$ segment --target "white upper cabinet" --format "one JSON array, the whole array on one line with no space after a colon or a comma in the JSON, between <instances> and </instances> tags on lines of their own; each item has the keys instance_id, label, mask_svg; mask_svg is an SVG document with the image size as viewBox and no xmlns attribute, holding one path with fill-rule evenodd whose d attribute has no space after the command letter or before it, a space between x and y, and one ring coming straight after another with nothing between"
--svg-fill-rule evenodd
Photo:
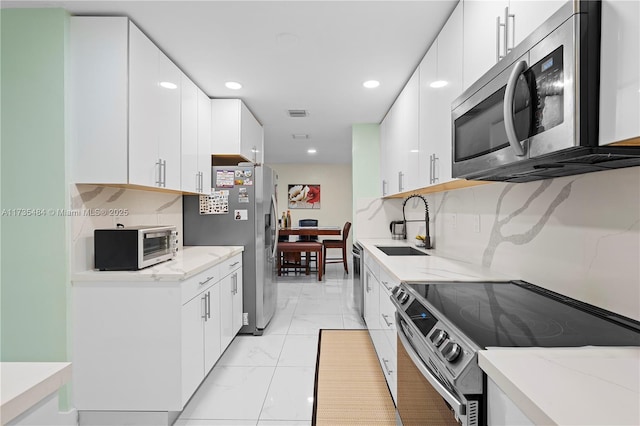
<instances>
[{"instance_id":1,"label":"white upper cabinet","mask_svg":"<svg viewBox=\"0 0 640 426\"><path fill-rule=\"evenodd\" d=\"M208 97L205 102L199 102L200 92L164 53L126 17L71 17L70 22L70 93L72 180L77 183L131 185L194 192L209 192L210 167L203 169L199 182L191 169L210 162L210 107ZM198 120L199 103L206 104L203 108L205 120ZM205 150L208 158L194 163ZM187 158L182 161L182 150Z\"/></svg>"},{"instance_id":2,"label":"white upper cabinet","mask_svg":"<svg viewBox=\"0 0 640 426\"><path fill-rule=\"evenodd\" d=\"M248 161L262 163L264 158L263 147L263 128L243 102L238 99L212 99L211 106L212 153L223 155L240 155Z\"/></svg>"},{"instance_id":3,"label":"white upper cabinet","mask_svg":"<svg viewBox=\"0 0 640 426\"><path fill-rule=\"evenodd\" d=\"M463 85L465 90L476 81L498 61L498 56L504 53L504 27L498 25L504 22L505 8L509 7L507 1L464 0L463 4L464 12L464 44Z\"/></svg>"},{"instance_id":4,"label":"white upper cabinet","mask_svg":"<svg viewBox=\"0 0 640 426\"><path fill-rule=\"evenodd\" d=\"M419 70L416 70L405 86L396 103L399 108L397 112L398 116L397 120L398 124L398 145L399 161L397 165L399 183L398 188L398 192L402 192L412 190L421 187L419 180L420 159L419 152L419 116L420 112L419 107Z\"/></svg>"},{"instance_id":5,"label":"white upper cabinet","mask_svg":"<svg viewBox=\"0 0 640 426\"><path fill-rule=\"evenodd\" d=\"M181 182L183 191L194 192L199 192L200 178L198 163L198 88L184 73L181 77L181 85L182 107L181 113L182 117L181 142L182 170L182 177Z\"/></svg>"},{"instance_id":6,"label":"white upper cabinet","mask_svg":"<svg viewBox=\"0 0 640 426\"><path fill-rule=\"evenodd\" d=\"M547 20L551 16L563 5L567 3L567 0L547 0L543 1L537 0L510 0L509 5L509 12L513 17L509 29L509 48L516 46Z\"/></svg>"},{"instance_id":7,"label":"white upper cabinet","mask_svg":"<svg viewBox=\"0 0 640 426\"><path fill-rule=\"evenodd\" d=\"M419 72L416 70L401 92L384 119L381 127L381 167L383 183L383 195L389 195L419 188L419 141L418 137L419 117Z\"/></svg>"},{"instance_id":8,"label":"white upper cabinet","mask_svg":"<svg viewBox=\"0 0 640 426\"><path fill-rule=\"evenodd\" d=\"M187 192L210 193L211 187L211 105L210 100L186 75L182 74L182 144L181 148L182 162L182 190Z\"/></svg>"},{"instance_id":9,"label":"white upper cabinet","mask_svg":"<svg viewBox=\"0 0 640 426\"><path fill-rule=\"evenodd\" d=\"M445 86L435 89L438 101L436 113L436 123L434 155L433 159L430 163L434 169L432 175L434 183L438 184L447 182L452 180L452 160L451 156L452 136L451 104L462 92L463 76L462 72L463 58L463 15L462 4L458 4L437 38L437 78L446 82Z\"/></svg>"},{"instance_id":10,"label":"white upper cabinet","mask_svg":"<svg viewBox=\"0 0 640 426\"><path fill-rule=\"evenodd\" d=\"M564 4L567 0L548 0L544 1L528 0L495 1L475 0L464 0L464 57L463 90L467 89L512 49L532 32Z\"/></svg>"},{"instance_id":11,"label":"white upper cabinet","mask_svg":"<svg viewBox=\"0 0 640 426\"><path fill-rule=\"evenodd\" d=\"M211 131L211 100L202 90L198 89L197 99L198 103L198 127L197 131L198 137L198 169L200 173L200 188L199 192L207 194L211 192L212 181L211 168L212 164L211 159L212 150Z\"/></svg>"},{"instance_id":12,"label":"white upper cabinet","mask_svg":"<svg viewBox=\"0 0 640 426\"><path fill-rule=\"evenodd\" d=\"M128 85L129 76L128 65L128 19L123 17L71 17L69 28L70 58L70 84L71 156L72 181L80 183L128 183L128 100L129 96Z\"/></svg>"},{"instance_id":13,"label":"white upper cabinet","mask_svg":"<svg viewBox=\"0 0 640 426\"><path fill-rule=\"evenodd\" d=\"M640 32L638 24L640 17L640 1L613 1L607 0L602 2L601 60L600 91L600 106L599 135L600 145L640 137L640 54Z\"/></svg>"},{"instance_id":14,"label":"white upper cabinet","mask_svg":"<svg viewBox=\"0 0 640 426\"><path fill-rule=\"evenodd\" d=\"M463 21L462 4L458 4L437 38L423 59L420 65L420 154L424 165L421 172L423 186L445 183L451 180L451 133L452 129L451 116L451 103L462 93L462 27Z\"/></svg>"},{"instance_id":15,"label":"white upper cabinet","mask_svg":"<svg viewBox=\"0 0 640 426\"><path fill-rule=\"evenodd\" d=\"M181 85L180 70L130 21L129 40L129 179L126 183L180 190L180 144L181 100L180 89Z\"/></svg>"}]
</instances>

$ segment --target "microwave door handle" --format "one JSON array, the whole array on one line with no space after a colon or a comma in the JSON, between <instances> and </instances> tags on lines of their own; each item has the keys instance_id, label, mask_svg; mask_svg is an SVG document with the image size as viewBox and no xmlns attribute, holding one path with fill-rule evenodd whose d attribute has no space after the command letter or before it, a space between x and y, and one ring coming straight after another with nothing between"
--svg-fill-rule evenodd
<instances>
[{"instance_id":1,"label":"microwave door handle","mask_svg":"<svg viewBox=\"0 0 640 426\"><path fill-rule=\"evenodd\" d=\"M506 134L507 134L508 142L515 152L516 156L520 157L525 155L524 149L518 140L515 127L513 106L517 81L520 75L527 69L527 65L526 61L518 61L514 67L507 82L503 105L503 111Z\"/></svg>"}]
</instances>

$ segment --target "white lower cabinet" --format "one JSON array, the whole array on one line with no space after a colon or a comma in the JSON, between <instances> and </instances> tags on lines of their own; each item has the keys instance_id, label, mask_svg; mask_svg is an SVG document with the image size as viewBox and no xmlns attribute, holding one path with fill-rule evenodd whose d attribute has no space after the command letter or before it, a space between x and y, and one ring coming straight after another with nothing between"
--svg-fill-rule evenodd
<instances>
[{"instance_id":1,"label":"white lower cabinet","mask_svg":"<svg viewBox=\"0 0 640 426\"><path fill-rule=\"evenodd\" d=\"M487 424L494 426L506 426L510 425L533 426L535 423L530 419L522 411L491 378L487 378Z\"/></svg>"},{"instance_id":2,"label":"white lower cabinet","mask_svg":"<svg viewBox=\"0 0 640 426\"><path fill-rule=\"evenodd\" d=\"M242 314L242 254L238 254L183 281L73 281L73 365L74 369L73 380L74 404L79 411L121 412L125 411L148 412L180 412L238 332ZM235 268L229 273L226 268L233 263Z\"/></svg>"},{"instance_id":3,"label":"white lower cabinet","mask_svg":"<svg viewBox=\"0 0 640 426\"><path fill-rule=\"evenodd\" d=\"M238 265L229 274L222 278L220 288L221 336L222 351L229 345L242 326L243 302L242 285L242 274L241 263L237 261L230 263Z\"/></svg>"},{"instance_id":4,"label":"white lower cabinet","mask_svg":"<svg viewBox=\"0 0 640 426\"><path fill-rule=\"evenodd\" d=\"M397 403L397 347L395 319L395 307L390 299L392 288L399 283L393 278L370 257L365 254L365 321L389 389L395 403Z\"/></svg>"}]
</instances>

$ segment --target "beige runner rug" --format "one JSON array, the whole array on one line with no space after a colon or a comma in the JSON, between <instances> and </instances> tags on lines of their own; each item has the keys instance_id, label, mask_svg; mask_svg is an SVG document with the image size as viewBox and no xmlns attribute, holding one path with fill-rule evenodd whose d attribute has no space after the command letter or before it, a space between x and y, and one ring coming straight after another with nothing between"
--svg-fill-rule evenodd
<instances>
[{"instance_id":1,"label":"beige runner rug","mask_svg":"<svg viewBox=\"0 0 640 426\"><path fill-rule=\"evenodd\" d=\"M313 425L395 425L395 407L367 330L321 330L320 334L314 393Z\"/></svg>"}]
</instances>

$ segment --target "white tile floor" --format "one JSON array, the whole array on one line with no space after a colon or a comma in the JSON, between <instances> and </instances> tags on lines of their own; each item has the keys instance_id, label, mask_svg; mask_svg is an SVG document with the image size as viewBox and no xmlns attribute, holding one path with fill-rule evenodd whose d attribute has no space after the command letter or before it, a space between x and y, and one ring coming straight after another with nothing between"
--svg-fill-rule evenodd
<instances>
[{"instance_id":1,"label":"white tile floor","mask_svg":"<svg viewBox=\"0 0 640 426\"><path fill-rule=\"evenodd\" d=\"M357 314L353 302L352 292L353 286L351 264L349 274L345 276L342 264L329 264L322 282L318 282L315 275L294 275L278 277L278 308L263 336L238 335L192 398L174 425L181 426L225 425L232 426L294 426L311 424L315 367L318 342L318 331L322 328L344 329L364 328L364 324Z\"/></svg>"}]
</instances>

